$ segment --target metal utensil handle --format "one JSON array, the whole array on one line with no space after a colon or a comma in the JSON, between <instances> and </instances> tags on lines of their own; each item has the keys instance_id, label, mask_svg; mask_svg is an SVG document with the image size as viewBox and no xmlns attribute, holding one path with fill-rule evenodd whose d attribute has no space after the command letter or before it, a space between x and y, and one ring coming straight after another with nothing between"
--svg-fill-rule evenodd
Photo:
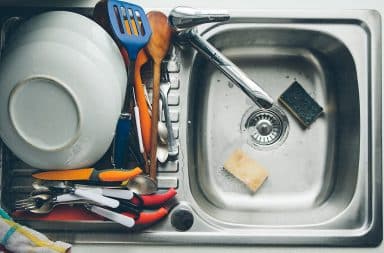
<instances>
[{"instance_id":1,"label":"metal utensil handle","mask_svg":"<svg viewBox=\"0 0 384 253\"><path fill-rule=\"evenodd\" d=\"M191 29L190 31L186 32L185 36L189 39L191 44L194 48L205 56L226 76L233 82L244 92L252 99L252 101L262 108L268 108L272 106L274 102L272 98L257 84L252 80L231 61L226 57L212 45L201 37L201 36Z\"/></svg>"},{"instance_id":2,"label":"metal utensil handle","mask_svg":"<svg viewBox=\"0 0 384 253\"><path fill-rule=\"evenodd\" d=\"M95 206L90 206L88 209L94 213L95 213L110 220L115 221L115 222L123 225L130 228L134 226L135 224L135 222L133 218L114 212L101 207Z\"/></svg>"},{"instance_id":3,"label":"metal utensil handle","mask_svg":"<svg viewBox=\"0 0 384 253\"><path fill-rule=\"evenodd\" d=\"M161 98L163 102L163 106L166 126L168 133L168 155L171 156L176 156L178 153L178 148L177 144L175 140L174 134L170 117L169 113L169 109L167 95L163 93L160 89L160 92Z\"/></svg>"},{"instance_id":4,"label":"metal utensil handle","mask_svg":"<svg viewBox=\"0 0 384 253\"><path fill-rule=\"evenodd\" d=\"M112 199L101 195L93 191L80 189L75 189L73 193L79 196L92 201L101 205L106 206L113 208L117 208L119 205L120 204L118 200Z\"/></svg>"},{"instance_id":5,"label":"metal utensil handle","mask_svg":"<svg viewBox=\"0 0 384 253\"><path fill-rule=\"evenodd\" d=\"M191 8L191 7L178 6L171 11L169 17L169 21L172 27L177 30L181 30L193 27L200 24L216 22L220 22L224 21L229 20L230 17L228 12L224 10L207 10Z\"/></svg>"}]
</instances>

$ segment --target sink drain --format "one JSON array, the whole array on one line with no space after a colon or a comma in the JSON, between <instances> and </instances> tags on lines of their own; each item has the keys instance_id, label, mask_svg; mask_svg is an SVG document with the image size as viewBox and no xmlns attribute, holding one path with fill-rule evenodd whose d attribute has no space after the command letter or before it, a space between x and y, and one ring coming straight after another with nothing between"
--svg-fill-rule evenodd
<instances>
[{"instance_id":1,"label":"sink drain","mask_svg":"<svg viewBox=\"0 0 384 253\"><path fill-rule=\"evenodd\" d=\"M247 111L243 117L241 127L242 132L246 135L249 144L259 149L267 148L272 147L276 147L283 143L287 136L288 130L288 120L285 114L282 110L275 106L268 109L261 109L252 107Z\"/></svg>"}]
</instances>

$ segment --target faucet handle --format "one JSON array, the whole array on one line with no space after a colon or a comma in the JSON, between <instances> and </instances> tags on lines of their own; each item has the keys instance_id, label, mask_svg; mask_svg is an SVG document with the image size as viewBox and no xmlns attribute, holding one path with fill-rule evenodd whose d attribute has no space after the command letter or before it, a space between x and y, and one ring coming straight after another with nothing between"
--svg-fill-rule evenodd
<instances>
[{"instance_id":1,"label":"faucet handle","mask_svg":"<svg viewBox=\"0 0 384 253\"><path fill-rule=\"evenodd\" d=\"M209 10L197 9L189 7L180 6L173 8L169 15L169 22L172 27L177 31L181 31L186 29L191 28L197 25L205 23L220 22L229 20L230 16L226 10L219 10L215 9Z\"/></svg>"}]
</instances>

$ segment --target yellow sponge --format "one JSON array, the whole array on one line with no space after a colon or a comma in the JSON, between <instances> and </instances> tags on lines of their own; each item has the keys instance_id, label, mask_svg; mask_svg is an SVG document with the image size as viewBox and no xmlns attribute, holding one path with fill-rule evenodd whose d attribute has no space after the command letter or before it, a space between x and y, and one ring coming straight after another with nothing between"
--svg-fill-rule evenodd
<instances>
[{"instance_id":1,"label":"yellow sponge","mask_svg":"<svg viewBox=\"0 0 384 253\"><path fill-rule=\"evenodd\" d=\"M259 163L252 159L246 154L242 150L238 149L233 152L224 164L224 168L248 186L248 188L254 192L261 186L268 176L268 173L266 169L262 167Z\"/></svg>"}]
</instances>

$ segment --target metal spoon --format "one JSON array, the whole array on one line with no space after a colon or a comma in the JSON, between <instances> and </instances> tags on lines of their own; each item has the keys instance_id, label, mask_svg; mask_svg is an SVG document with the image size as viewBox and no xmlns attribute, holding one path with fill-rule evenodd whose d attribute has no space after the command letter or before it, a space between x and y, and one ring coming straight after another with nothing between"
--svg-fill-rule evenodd
<instances>
[{"instance_id":1,"label":"metal spoon","mask_svg":"<svg viewBox=\"0 0 384 253\"><path fill-rule=\"evenodd\" d=\"M157 160L161 163L165 163L167 161L168 157L168 145L161 142L158 142L157 149L157 154L156 152Z\"/></svg>"},{"instance_id":2,"label":"metal spoon","mask_svg":"<svg viewBox=\"0 0 384 253\"><path fill-rule=\"evenodd\" d=\"M166 127L168 135L168 150L169 156L173 157L178 155L178 147L176 142L175 139L172 126L168 104L168 93L171 85L168 81L164 81L160 83L160 95L163 107L164 114L166 122Z\"/></svg>"},{"instance_id":3,"label":"metal spoon","mask_svg":"<svg viewBox=\"0 0 384 253\"><path fill-rule=\"evenodd\" d=\"M167 160L169 155L168 138L168 130L166 126L162 121L158 121L158 136L159 140L157 144L157 150L156 154L157 160L161 163L165 163ZM160 108L162 108L161 103L162 105L162 101L160 99Z\"/></svg>"},{"instance_id":4,"label":"metal spoon","mask_svg":"<svg viewBox=\"0 0 384 253\"><path fill-rule=\"evenodd\" d=\"M168 136L168 131L166 126L164 122L159 121L158 124L158 136L161 143L166 144L167 144Z\"/></svg>"},{"instance_id":5,"label":"metal spoon","mask_svg":"<svg viewBox=\"0 0 384 253\"><path fill-rule=\"evenodd\" d=\"M168 157L168 145L167 141L168 135L167 129L164 123L159 121L158 126L158 130L159 140L157 146L157 150L156 155L157 159L160 163L164 163L167 161Z\"/></svg>"},{"instance_id":6,"label":"metal spoon","mask_svg":"<svg viewBox=\"0 0 384 253\"><path fill-rule=\"evenodd\" d=\"M132 179L127 182L126 187L132 191L138 194L143 195L148 195L153 193L157 191L157 184L153 179L146 175L138 175Z\"/></svg>"}]
</instances>

